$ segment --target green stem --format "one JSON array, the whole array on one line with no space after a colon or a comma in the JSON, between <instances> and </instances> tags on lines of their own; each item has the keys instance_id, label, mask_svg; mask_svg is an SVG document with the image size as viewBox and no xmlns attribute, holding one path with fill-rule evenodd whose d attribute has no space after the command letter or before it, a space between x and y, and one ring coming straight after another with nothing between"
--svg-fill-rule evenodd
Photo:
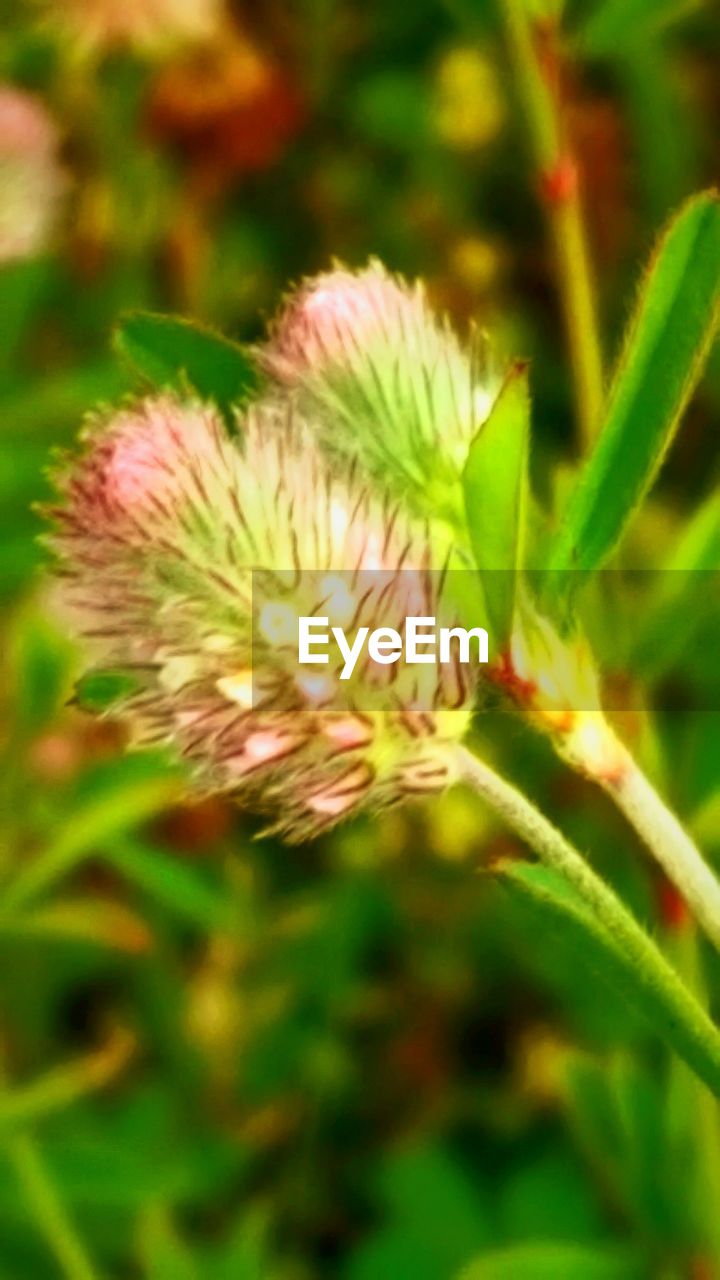
<instances>
[{"instance_id":1,"label":"green stem","mask_svg":"<svg viewBox=\"0 0 720 1280\"><path fill-rule=\"evenodd\" d=\"M593 871L568 841L524 795L461 745L454 750L458 779L467 782L547 865L557 871L573 886L633 969L638 984L663 1006L669 1016L669 1034L675 1047L716 1095L720 1096L720 1033L645 932L612 891Z\"/></svg>"},{"instance_id":2,"label":"green stem","mask_svg":"<svg viewBox=\"0 0 720 1280\"><path fill-rule=\"evenodd\" d=\"M561 124L556 98L539 62L524 0L501 0L510 51L514 62L519 90L523 99L534 162L545 193L544 205L553 241L561 298L573 372L578 426L583 449L587 450L599 431L604 397L602 359L591 267L578 184L577 169Z\"/></svg>"},{"instance_id":3,"label":"green stem","mask_svg":"<svg viewBox=\"0 0 720 1280\"><path fill-rule=\"evenodd\" d=\"M684 899L710 940L720 951L720 884L692 839L646 777L628 750L620 741L599 712L591 716L578 717L579 727L565 741L558 739L557 745L561 755L588 777L599 784L623 813ZM588 735L582 730L585 724L592 730Z\"/></svg>"},{"instance_id":4,"label":"green stem","mask_svg":"<svg viewBox=\"0 0 720 1280\"><path fill-rule=\"evenodd\" d=\"M618 781L603 782L604 788L629 820L685 899L691 911L715 946L720 950L720 884L692 840L673 813L668 808L634 761L629 757L629 768Z\"/></svg>"},{"instance_id":5,"label":"green stem","mask_svg":"<svg viewBox=\"0 0 720 1280\"><path fill-rule=\"evenodd\" d=\"M32 1139L24 1134L6 1141L6 1148L29 1206L41 1231L67 1280L98 1280L97 1274L62 1205L48 1176L38 1151Z\"/></svg>"}]
</instances>

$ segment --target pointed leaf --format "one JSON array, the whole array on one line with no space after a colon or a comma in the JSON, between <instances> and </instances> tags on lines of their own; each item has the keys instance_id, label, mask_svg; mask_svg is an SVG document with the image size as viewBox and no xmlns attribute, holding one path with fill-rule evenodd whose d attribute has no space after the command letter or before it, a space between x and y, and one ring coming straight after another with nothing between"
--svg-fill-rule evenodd
<instances>
[{"instance_id":1,"label":"pointed leaf","mask_svg":"<svg viewBox=\"0 0 720 1280\"><path fill-rule=\"evenodd\" d=\"M188 385L202 398L216 401L228 421L232 426L233 410L246 404L258 389L259 377L255 364L247 350L222 336L181 318L139 312L128 315L120 321L113 335L114 348L143 380L158 388L182 389Z\"/></svg>"},{"instance_id":2,"label":"pointed leaf","mask_svg":"<svg viewBox=\"0 0 720 1280\"><path fill-rule=\"evenodd\" d=\"M708 1052L704 1041L702 1012L683 987L682 1011L678 997L679 978L668 969L667 978L660 979L659 969L653 976L643 975L626 955L623 948L596 915L588 909L575 890L555 872L541 865L504 860L492 868L503 883L541 924L551 922L558 937L572 954L581 957L605 980L623 995L654 1031L720 1096L720 1074L714 1050Z\"/></svg>"},{"instance_id":3,"label":"pointed leaf","mask_svg":"<svg viewBox=\"0 0 720 1280\"><path fill-rule=\"evenodd\" d=\"M138 777L120 774L115 785L108 788L106 793L93 795L76 808L66 825L42 852L20 870L4 890L0 906L9 914L45 892L59 880L77 867L81 861L105 846L122 833L147 821L178 800L183 791L179 774L165 770Z\"/></svg>"},{"instance_id":4,"label":"pointed leaf","mask_svg":"<svg viewBox=\"0 0 720 1280\"><path fill-rule=\"evenodd\" d=\"M530 406L526 365L518 364L512 368L489 416L472 443L463 474L464 499L469 535L476 564L483 578L483 589L490 622L497 641L502 644L510 633L515 599L516 577L521 561L527 490Z\"/></svg>"},{"instance_id":5,"label":"pointed leaf","mask_svg":"<svg viewBox=\"0 0 720 1280\"><path fill-rule=\"evenodd\" d=\"M136 839L119 837L108 846L106 857L128 880L134 883L155 900L179 916L202 928L217 931L230 929L237 920L232 900L218 883L212 883L193 865L184 863L151 846L146 846Z\"/></svg>"},{"instance_id":6,"label":"pointed leaf","mask_svg":"<svg viewBox=\"0 0 720 1280\"><path fill-rule=\"evenodd\" d=\"M717 327L720 304L720 199L711 191L691 199L671 223L657 247L628 332L623 353L613 381L603 431L572 492L556 538L550 550L546 587L551 598L566 599L584 575L596 569L618 544L644 494L652 484L699 377Z\"/></svg>"}]
</instances>

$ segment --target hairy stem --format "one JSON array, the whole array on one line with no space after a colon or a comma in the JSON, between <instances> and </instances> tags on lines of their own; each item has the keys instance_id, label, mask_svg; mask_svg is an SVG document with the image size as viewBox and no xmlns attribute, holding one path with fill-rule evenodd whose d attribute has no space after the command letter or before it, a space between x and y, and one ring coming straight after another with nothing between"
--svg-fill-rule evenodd
<instances>
[{"instance_id":1,"label":"hairy stem","mask_svg":"<svg viewBox=\"0 0 720 1280\"><path fill-rule=\"evenodd\" d=\"M454 751L458 778L471 786L544 863L558 872L573 886L634 972L636 982L665 1008L668 1019L669 1036L675 1047L716 1094L720 1096L720 1033L649 937L613 892L592 870L580 854L538 809L523 794L465 748L460 746Z\"/></svg>"},{"instance_id":2,"label":"hairy stem","mask_svg":"<svg viewBox=\"0 0 720 1280\"><path fill-rule=\"evenodd\" d=\"M704 931L720 951L720 883L691 838L646 777L628 750L618 739L600 712L578 716L578 726L565 742L558 742L560 753L585 775L599 784L623 813L684 899Z\"/></svg>"},{"instance_id":3,"label":"hairy stem","mask_svg":"<svg viewBox=\"0 0 720 1280\"><path fill-rule=\"evenodd\" d=\"M519 91L523 99L533 157L554 247L560 292L574 378L576 409L581 444L586 451L600 428L603 399L603 370L593 282L580 196L577 169L562 124L557 97L539 58L526 7L521 0L501 0L509 47L515 67Z\"/></svg>"}]
</instances>

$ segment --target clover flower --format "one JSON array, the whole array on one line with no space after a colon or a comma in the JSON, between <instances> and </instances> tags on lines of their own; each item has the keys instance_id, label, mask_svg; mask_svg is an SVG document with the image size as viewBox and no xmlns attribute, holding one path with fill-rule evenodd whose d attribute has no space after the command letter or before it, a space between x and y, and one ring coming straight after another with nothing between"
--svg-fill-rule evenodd
<instances>
[{"instance_id":1,"label":"clover flower","mask_svg":"<svg viewBox=\"0 0 720 1280\"><path fill-rule=\"evenodd\" d=\"M467 725L473 688L466 669L454 661L441 666L380 666L366 657L344 685L337 665L300 665L296 643L298 617L321 617L352 627L440 613L443 607L442 549L431 545L426 528L373 498L349 475L332 473L299 415L265 403L250 410L240 424L240 438L231 437L215 408L166 396L141 402L90 424L81 458L67 462L57 481L63 500L52 512L56 528L51 540L61 562L62 596L101 669L131 673L134 683L114 707L138 744L168 743L191 764L200 788L237 794L273 814L276 827L295 839L313 833L366 804L387 804L407 794L440 790L449 779L446 745L460 739Z\"/></svg>"},{"instance_id":2,"label":"clover flower","mask_svg":"<svg viewBox=\"0 0 720 1280\"><path fill-rule=\"evenodd\" d=\"M10 85L0 85L0 262L25 258L42 251L50 239L57 217L59 205L66 183L58 158L59 133L43 104L35 97Z\"/></svg>"},{"instance_id":3,"label":"clover flower","mask_svg":"<svg viewBox=\"0 0 720 1280\"><path fill-rule=\"evenodd\" d=\"M446 320L437 318L430 309L422 282L409 284L389 272L376 260L363 270L356 273L341 267L306 282L291 296L271 328L269 340L259 357L278 388L293 391L302 410L315 423L323 449L333 456L356 460L365 473L421 513L433 512L453 523L458 517L458 483L472 439L489 414L501 383L481 334L473 332L465 349Z\"/></svg>"}]
</instances>

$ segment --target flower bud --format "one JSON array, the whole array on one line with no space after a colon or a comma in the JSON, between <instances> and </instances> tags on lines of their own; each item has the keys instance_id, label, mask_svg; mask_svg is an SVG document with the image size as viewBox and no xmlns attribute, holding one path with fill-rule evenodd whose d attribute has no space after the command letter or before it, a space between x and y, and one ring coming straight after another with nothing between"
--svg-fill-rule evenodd
<instances>
[{"instance_id":1,"label":"flower bud","mask_svg":"<svg viewBox=\"0 0 720 1280\"><path fill-rule=\"evenodd\" d=\"M539 727L554 734L566 735L572 732L580 717L598 714L601 705L598 678L587 641L581 633L562 637L549 619L542 615L525 595L520 595L510 647L490 674L495 680Z\"/></svg>"},{"instance_id":2,"label":"flower bud","mask_svg":"<svg viewBox=\"0 0 720 1280\"><path fill-rule=\"evenodd\" d=\"M301 664L297 647L299 617L321 617L353 628L443 612L444 574L432 572L447 550L431 543L426 528L373 499L350 478L330 471L303 421L268 403L249 411L242 425L242 449L213 408L167 396L147 400L90 424L82 457L68 464L57 482L64 500L52 513L56 526L51 542L62 563L64 601L102 668L132 671L137 683L124 691L115 707L137 744L166 743L191 764L198 784L209 792L236 793L274 815L275 826L296 839L321 829L365 805L390 803L407 794L437 791L449 781L448 746L464 733L470 713L473 680L456 664L411 666L400 660L392 668L364 659L344 684L337 667Z\"/></svg>"},{"instance_id":3,"label":"flower bud","mask_svg":"<svg viewBox=\"0 0 720 1280\"><path fill-rule=\"evenodd\" d=\"M340 267L305 283L289 300L275 323L261 357L267 371L284 390L293 389L303 411L316 426L323 448L331 455L357 461L365 472L424 516L430 513L455 522L460 506L459 480L473 436L488 416L499 388L499 377L491 371L483 336L473 332L466 351L446 321L433 316L422 283L410 284L390 274L374 260L358 273Z\"/></svg>"}]
</instances>

